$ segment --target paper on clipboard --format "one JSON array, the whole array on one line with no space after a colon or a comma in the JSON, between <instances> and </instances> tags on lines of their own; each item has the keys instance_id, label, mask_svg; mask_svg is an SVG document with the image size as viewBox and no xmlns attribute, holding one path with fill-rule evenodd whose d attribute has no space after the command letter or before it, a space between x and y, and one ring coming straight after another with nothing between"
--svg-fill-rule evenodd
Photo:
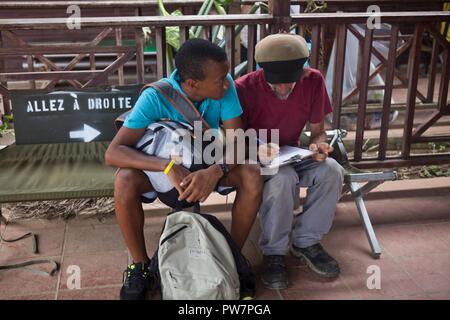
<instances>
[{"instance_id":1,"label":"paper on clipboard","mask_svg":"<svg viewBox=\"0 0 450 320\"><path fill-rule=\"evenodd\" d=\"M263 166L270 169L283 166L294 162L298 162L304 159L311 157L315 153L307 149L289 146L281 146L280 149L278 157L277 157L270 162L270 164Z\"/></svg>"}]
</instances>

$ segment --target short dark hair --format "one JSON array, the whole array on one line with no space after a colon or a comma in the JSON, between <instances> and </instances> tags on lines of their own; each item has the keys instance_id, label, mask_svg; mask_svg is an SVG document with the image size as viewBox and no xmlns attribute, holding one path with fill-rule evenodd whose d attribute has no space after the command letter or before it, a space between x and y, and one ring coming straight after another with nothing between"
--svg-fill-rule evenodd
<instances>
[{"instance_id":1,"label":"short dark hair","mask_svg":"<svg viewBox=\"0 0 450 320\"><path fill-rule=\"evenodd\" d=\"M225 50L209 41L203 39L195 38L187 41L180 48L175 57L175 65L182 81L187 79L204 80L205 76L204 71L204 64L206 60L211 60L215 62L222 62L227 60L227 56Z\"/></svg>"}]
</instances>

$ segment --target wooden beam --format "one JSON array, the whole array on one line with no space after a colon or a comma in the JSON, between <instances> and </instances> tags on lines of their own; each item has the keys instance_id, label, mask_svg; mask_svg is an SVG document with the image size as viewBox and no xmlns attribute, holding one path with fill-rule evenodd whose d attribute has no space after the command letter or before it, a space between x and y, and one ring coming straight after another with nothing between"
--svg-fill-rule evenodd
<instances>
[{"instance_id":1,"label":"wooden beam","mask_svg":"<svg viewBox=\"0 0 450 320\"><path fill-rule=\"evenodd\" d=\"M312 45L310 57L310 64L312 68L318 69L319 67L319 61L320 45L320 41L321 25L313 25L312 28L312 33L311 37Z\"/></svg>"},{"instance_id":2,"label":"wooden beam","mask_svg":"<svg viewBox=\"0 0 450 320\"><path fill-rule=\"evenodd\" d=\"M442 70L440 82L439 91L438 102L439 110L442 114L447 108L447 102L449 85L450 75L450 51L448 50L444 52L444 61L442 66Z\"/></svg>"},{"instance_id":3,"label":"wooden beam","mask_svg":"<svg viewBox=\"0 0 450 320\"><path fill-rule=\"evenodd\" d=\"M389 126L389 120L391 109L391 99L392 95L394 78L394 74L396 59L399 25L394 23L391 28L391 38L389 48L387 63L387 69L385 79L384 99L383 104L383 109L380 132L379 152L378 155L379 160L384 160L386 157L386 151L388 134Z\"/></svg>"},{"instance_id":4,"label":"wooden beam","mask_svg":"<svg viewBox=\"0 0 450 320\"><path fill-rule=\"evenodd\" d=\"M434 93L434 89L436 77L437 61L439 51L438 42L436 39L433 39L431 58L429 69L428 80L428 85L426 99L427 97L427 102L431 102L433 101Z\"/></svg>"},{"instance_id":5,"label":"wooden beam","mask_svg":"<svg viewBox=\"0 0 450 320\"><path fill-rule=\"evenodd\" d=\"M157 65L157 79L159 79L163 78L167 76L167 71L166 50L167 46L166 45L166 31L165 27L157 27L155 31L156 31L156 43Z\"/></svg>"},{"instance_id":6,"label":"wooden beam","mask_svg":"<svg viewBox=\"0 0 450 320\"><path fill-rule=\"evenodd\" d=\"M343 82L344 74L345 55L346 45L346 24L339 24L337 28L335 40L336 45L335 58L335 62L333 76L332 98L333 112L333 121L332 125L334 129L338 129L340 126L340 118L342 99Z\"/></svg>"},{"instance_id":7,"label":"wooden beam","mask_svg":"<svg viewBox=\"0 0 450 320\"><path fill-rule=\"evenodd\" d=\"M102 83L106 82L106 81L110 75L117 71L120 66L122 66L128 61L135 55L135 51L130 51L117 59L111 64L92 79L83 85L83 87L90 87L97 86Z\"/></svg>"},{"instance_id":8,"label":"wooden beam","mask_svg":"<svg viewBox=\"0 0 450 320\"><path fill-rule=\"evenodd\" d=\"M83 80L89 78L93 78L97 74L103 73L101 71L80 70L82 71L62 71L40 72L35 72L31 73L27 72L6 73L0 73L0 82L11 81L36 80L70 80Z\"/></svg>"},{"instance_id":9,"label":"wooden beam","mask_svg":"<svg viewBox=\"0 0 450 320\"><path fill-rule=\"evenodd\" d=\"M185 27L187 26L183 27L180 27L180 46L184 44L189 38L189 27Z\"/></svg>"},{"instance_id":10,"label":"wooden beam","mask_svg":"<svg viewBox=\"0 0 450 320\"><path fill-rule=\"evenodd\" d=\"M406 159L410 154L412 139L412 131L415 111L417 86L418 82L419 72L419 68L421 51L422 39L422 35L424 28L423 24L417 24L415 27L413 44L410 51L410 65L408 79L407 104L407 107L404 125L404 137L402 149L402 157Z\"/></svg>"},{"instance_id":11,"label":"wooden beam","mask_svg":"<svg viewBox=\"0 0 450 320\"><path fill-rule=\"evenodd\" d=\"M269 12L273 17L273 21L271 29L271 33L273 34L281 32L289 32L291 23L290 8L290 0L268 0Z\"/></svg>"},{"instance_id":12,"label":"wooden beam","mask_svg":"<svg viewBox=\"0 0 450 320\"><path fill-rule=\"evenodd\" d=\"M365 35L363 47L363 59L361 65L361 76L359 85L360 89L356 133L355 140L354 161L361 161L362 157L362 150L364 135L364 131L366 110L368 86L369 79L368 78L370 70L371 55L372 51L372 46L373 30L366 27L365 31Z\"/></svg>"},{"instance_id":13,"label":"wooden beam","mask_svg":"<svg viewBox=\"0 0 450 320\"><path fill-rule=\"evenodd\" d=\"M256 66L255 61L255 55L256 35L256 28L258 28L254 25L249 25L248 28L248 33L247 54L247 72L251 72L255 70Z\"/></svg>"},{"instance_id":14,"label":"wooden beam","mask_svg":"<svg viewBox=\"0 0 450 320\"><path fill-rule=\"evenodd\" d=\"M135 31L136 54L136 80L138 84L144 84L145 82L145 77L144 56L144 44L143 33L142 28L136 28Z\"/></svg>"},{"instance_id":15,"label":"wooden beam","mask_svg":"<svg viewBox=\"0 0 450 320\"><path fill-rule=\"evenodd\" d=\"M93 28L110 27L114 28L119 27L127 28L148 27L185 26L190 26L229 25L227 26L242 24L243 20L247 24L271 24L273 21L273 16L269 14L231 14L227 15L197 15L175 16L133 16L111 17L81 17L81 28ZM50 18L40 19L34 18L32 19L0 19L0 30L45 30L66 29L67 18Z\"/></svg>"},{"instance_id":16,"label":"wooden beam","mask_svg":"<svg viewBox=\"0 0 450 320\"><path fill-rule=\"evenodd\" d=\"M371 160L364 160L360 162L352 162L352 165L356 167L361 169L380 168L389 168L404 167L424 165L438 164L446 164L450 163L450 155L446 154L441 155L437 155L415 156L411 156L406 159L399 158L397 157L393 158L389 158L385 160L369 159Z\"/></svg>"},{"instance_id":17,"label":"wooden beam","mask_svg":"<svg viewBox=\"0 0 450 320\"><path fill-rule=\"evenodd\" d=\"M439 111L435 111L429 116L427 120L415 129L412 136L412 142L417 142L421 135L438 120L442 117L442 115Z\"/></svg>"},{"instance_id":18,"label":"wooden beam","mask_svg":"<svg viewBox=\"0 0 450 320\"><path fill-rule=\"evenodd\" d=\"M234 26L226 26L225 34L226 48L225 48L230 66L230 73L233 78L234 78L235 58L235 39L234 41L235 30Z\"/></svg>"}]
</instances>

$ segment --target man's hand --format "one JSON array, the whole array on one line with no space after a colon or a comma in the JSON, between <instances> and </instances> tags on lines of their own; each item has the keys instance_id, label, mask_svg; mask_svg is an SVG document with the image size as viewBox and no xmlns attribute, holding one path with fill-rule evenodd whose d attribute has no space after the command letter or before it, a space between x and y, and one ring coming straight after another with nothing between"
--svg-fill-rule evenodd
<instances>
[{"instance_id":1,"label":"man's hand","mask_svg":"<svg viewBox=\"0 0 450 320\"><path fill-rule=\"evenodd\" d=\"M263 165L269 164L272 160L278 156L279 152L280 149L278 145L274 143L269 143L267 144L263 144L258 147L258 154L259 160Z\"/></svg>"},{"instance_id":2,"label":"man's hand","mask_svg":"<svg viewBox=\"0 0 450 320\"><path fill-rule=\"evenodd\" d=\"M181 183L181 187L185 189L183 193L180 193L179 201L185 200L191 203L199 201L204 202L211 193L212 193L223 174L219 166L213 165L206 169L201 170L191 173L183 179Z\"/></svg>"},{"instance_id":3,"label":"man's hand","mask_svg":"<svg viewBox=\"0 0 450 320\"><path fill-rule=\"evenodd\" d=\"M181 165L174 164L167 175L170 181L174 187L175 187L179 194L183 193L185 188L182 183L183 179L184 179L189 175L192 173Z\"/></svg>"},{"instance_id":4,"label":"man's hand","mask_svg":"<svg viewBox=\"0 0 450 320\"><path fill-rule=\"evenodd\" d=\"M312 159L316 161L323 162L327 158L329 153L331 153L334 149L325 142L322 142L318 143L311 143L308 149L316 153L312 156Z\"/></svg>"}]
</instances>

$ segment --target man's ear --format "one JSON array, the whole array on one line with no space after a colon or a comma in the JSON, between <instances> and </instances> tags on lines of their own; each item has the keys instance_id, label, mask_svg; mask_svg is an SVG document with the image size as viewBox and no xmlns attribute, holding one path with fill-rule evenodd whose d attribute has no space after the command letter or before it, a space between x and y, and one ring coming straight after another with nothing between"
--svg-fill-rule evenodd
<instances>
[{"instance_id":1,"label":"man's ear","mask_svg":"<svg viewBox=\"0 0 450 320\"><path fill-rule=\"evenodd\" d=\"M196 89L198 84L198 81L193 79L187 79L185 80L185 84L188 88L192 89Z\"/></svg>"}]
</instances>

